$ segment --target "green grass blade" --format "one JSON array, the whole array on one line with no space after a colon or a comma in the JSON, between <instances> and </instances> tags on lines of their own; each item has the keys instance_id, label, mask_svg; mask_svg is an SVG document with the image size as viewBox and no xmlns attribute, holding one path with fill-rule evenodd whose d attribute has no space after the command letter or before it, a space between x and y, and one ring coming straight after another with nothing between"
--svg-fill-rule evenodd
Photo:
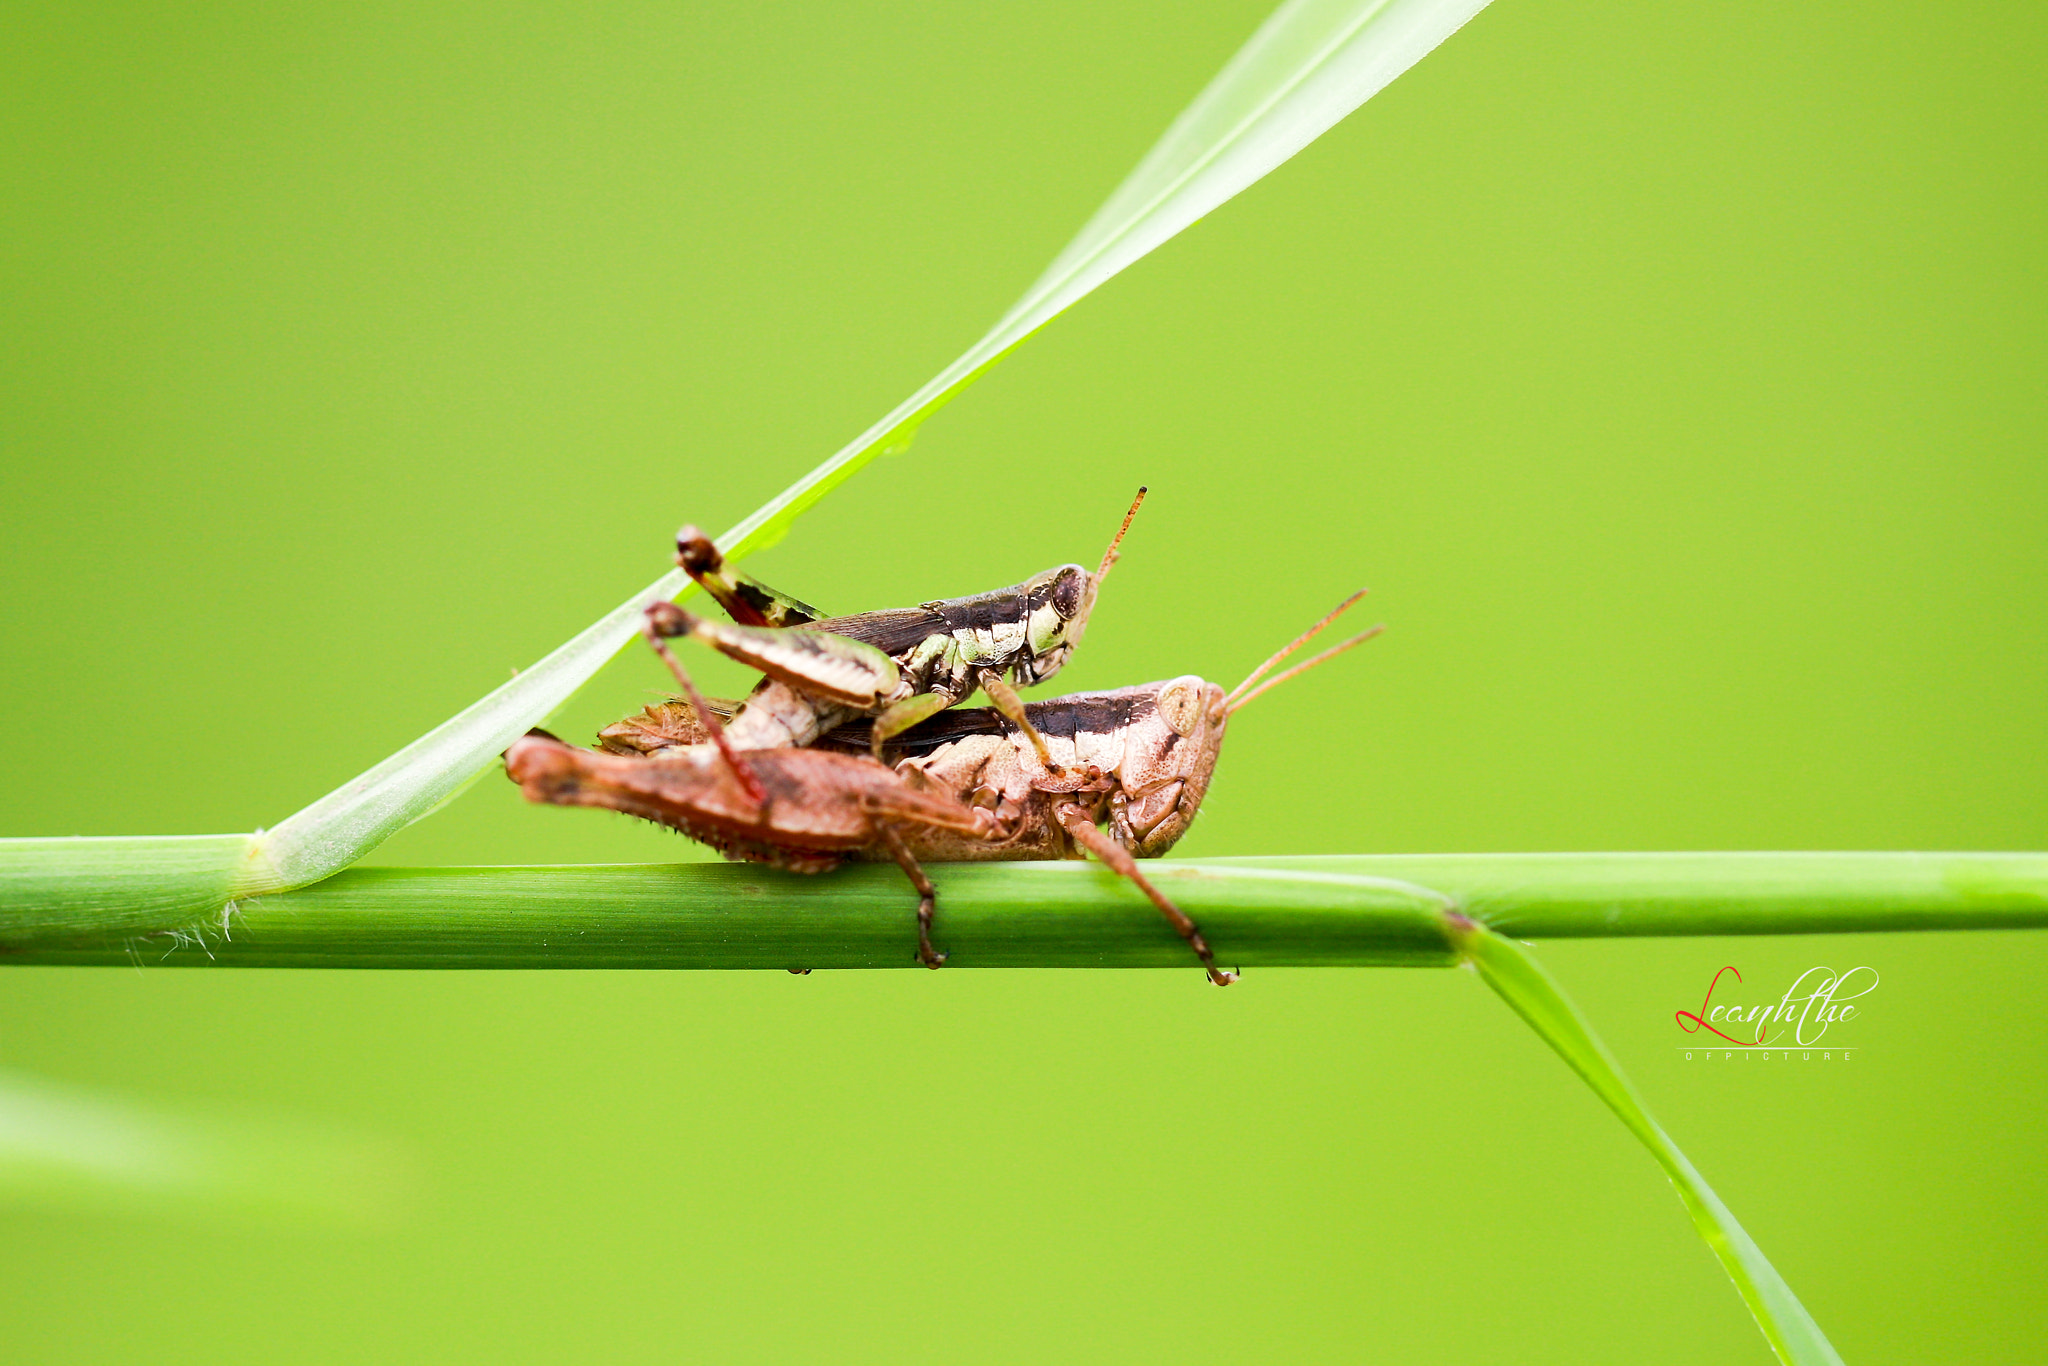
<instances>
[{"instance_id":1,"label":"green grass blade","mask_svg":"<svg viewBox=\"0 0 2048 1366\"><path fill-rule=\"evenodd\" d=\"M1690 1161L1651 1116L1605 1046L1536 960L1515 942L1461 916L1454 918L1454 936L1463 955L1476 967L1488 985L1554 1049L1647 1148L1671 1180L1699 1232L1729 1274L1778 1358L1790 1366L1841 1366L1841 1359L1793 1292Z\"/></svg>"},{"instance_id":2,"label":"green grass blade","mask_svg":"<svg viewBox=\"0 0 2048 1366\"><path fill-rule=\"evenodd\" d=\"M362 1138L276 1117L193 1110L171 1111L14 1072L0 1071L0 1206L24 1203L117 1211L159 1210L175 1214L256 1214L298 1222L382 1223L394 1214L399 1203L403 1164L395 1152Z\"/></svg>"},{"instance_id":3,"label":"green grass blade","mask_svg":"<svg viewBox=\"0 0 2048 1366\"><path fill-rule=\"evenodd\" d=\"M1428 886L1454 899L1464 912L1497 932L1523 939L1545 938L1840 933L2048 927L2048 852L1717 851L1713 852L1607 852L1265 856L1205 861L1212 864L1390 878Z\"/></svg>"},{"instance_id":4,"label":"green grass blade","mask_svg":"<svg viewBox=\"0 0 2048 1366\"><path fill-rule=\"evenodd\" d=\"M490 766L512 740L542 721L635 636L645 604L657 597L676 597L695 586L677 569L624 602L530 668L395 753L260 836L260 861L249 864L232 894L242 896L308 884L349 865L385 839L454 796Z\"/></svg>"},{"instance_id":5,"label":"green grass blade","mask_svg":"<svg viewBox=\"0 0 2048 1366\"><path fill-rule=\"evenodd\" d=\"M1401 74L1485 7L1485 0L1291 0L1275 11L1179 118L1006 318L1028 329L1039 325L1284 162Z\"/></svg>"},{"instance_id":6,"label":"green grass blade","mask_svg":"<svg viewBox=\"0 0 2048 1366\"><path fill-rule=\"evenodd\" d=\"M905 446L924 421L1041 327L1108 279L1272 170L1419 59L1484 5L1485 0L1295 0L1276 11L1038 281L986 335L899 406L737 526L720 542L735 559L779 540L795 518L876 456ZM631 639L641 607L652 598L677 596L688 580L671 572L625 602L535 666L368 771L290 818L263 838L265 866L254 868L241 890L250 893L302 885L335 872L451 796L527 728L541 721Z\"/></svg>"}]
</instances>

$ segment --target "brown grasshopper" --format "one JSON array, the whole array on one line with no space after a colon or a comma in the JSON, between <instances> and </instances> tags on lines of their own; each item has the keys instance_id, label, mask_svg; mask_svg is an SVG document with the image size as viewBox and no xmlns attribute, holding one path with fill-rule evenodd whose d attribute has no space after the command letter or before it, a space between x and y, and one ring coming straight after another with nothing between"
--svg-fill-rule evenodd
<instances>
[{"instance_id":1,"label":"brown grasshopper","mask_svg":"<svg viewBox=\"0 0 2048 1366\"><path fill-rule=\"evenodd\" d=\"M1135 884L1188 942L1214 983L1229 984L1237 974L1219 968L1198 926L1141 873L1135 859L1163 855L1185 833L1208 789L1229 717L1254 697L1379 633L1374 627L1261 684L1259 680L1363 596L1355 594L1230 691L1193 675L1108 692L1072 695L1028 704L1028 719L1054 756L1043 760L1017 723L993 709L974 709L927 722L886 746L893 768L871 758L872 740L857 727L833 733L820 748L736 751L725 742L716 714L702 710L702 724L716 742L632 757L575 748L542 731L531 732L506 751L507 771L532 801L610 808L669 826L732 857L814 874L851 860L894 860L918 892L919 960L936 969L946 960L930 940L937 895L920 862L1068 859L1090 854ZM702 704L686 674L678 674L693 703Z\"/></svg>"},{"instance_id":2,"label":"brown grasshopper","mask_svg":"<svg viewBox=\"0 0 2048 1366\"><path fill-rule=\"evenodd\" d=\"M981 689L998 711L1018 725L1045 763L1052 759L1013 687L1042 683L1057 673L1079 643L1102 582L1147 491L1142 487L1093 575L1078 563L1054 567L1014 586L961 598L825 619L815 608L728 569L714 544L693 526L679 531L677 561L734 618L732 626L706 620L665 601L649 604L644 630L650 643L675 671L681 668L661 641L689 635L764 673L765 680L729 719L725 743L746 751L809 746L824 732L862 715L874 716L870 740L876 753L891 738ZM689 709L671 702L657 705L604 731L601 741L610 752L649 754L710 739Z\"/></svg>"}]
</instances>

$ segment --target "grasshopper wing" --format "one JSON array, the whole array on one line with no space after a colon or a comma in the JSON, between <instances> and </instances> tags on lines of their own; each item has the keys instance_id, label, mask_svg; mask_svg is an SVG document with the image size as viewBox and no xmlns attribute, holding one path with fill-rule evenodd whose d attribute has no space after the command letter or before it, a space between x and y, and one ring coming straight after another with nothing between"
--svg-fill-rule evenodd
<instances>
[{"instance_id":1,"label":"grasshopper wing","mask_svg":"<svg viewBox=\"0 0 2048 1366\"><path fill-rule=\"evenodd\" d=\"M599 734L600 748L607 753L621 755L650 755L681 746L710 742L711 738L688 699L673 698L647 706L641 713L605 727ZM705 698L709 710L722 722L730 720L740 703L725 699Z\"/></svg>"},{"instance_id":2,"label":"grasshopper wing","mask_svg":"<svg viewBox=\"0 0 2048 1366\"><path fill-rule=\"evenodd\" d=\"M878 610L825 619L811 628L867 644L888 655L899 655L914 648L932 635L947 633L948 625L944 616L937 611L924 607Z\"/></svg>"},{"instance_id":3,"label":"grasshopper wing","mask_svg":"<svg viewBox=\"0 0 2048 1366\"><path fill-rule=\"evenodd\" d=\"M971 736L1004 734L1014 729L994 708L956 708L937 714L887 742L886 753L889 760L926 755L946 744ZM852 754L869 754L871 746L872 718L862 718L836 728L821 737L818 746Z\"/></svg>"}]
</instances>

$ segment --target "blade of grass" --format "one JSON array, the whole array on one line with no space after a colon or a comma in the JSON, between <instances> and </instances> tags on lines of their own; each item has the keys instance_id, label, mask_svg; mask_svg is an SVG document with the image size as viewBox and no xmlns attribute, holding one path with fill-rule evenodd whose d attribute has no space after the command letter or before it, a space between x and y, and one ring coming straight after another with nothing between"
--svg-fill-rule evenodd
<instances>
[{"instance_id":1,"label":"blade of grass","mask_svg":"<svg viewBox=\"0 0 2048 1366\"><path fill-rule=\"evenodd\" d=\"M395 1152L362 1138L276 1117L159 1108L18 1073L0 1071L0 1205L22 1202L127 1212L152 1208L180 1214L260 1214L295 1222L382 1223L397 1211L404 1166Z\"/></svg>"},{"instance_id":2,"label":"blade of grass","mask_svg":"<svg viewBox=\"0 0 2048 1366\"><path fill-rule=\"evenodd\" d=\"M1533 956L1513 941L1460 914L1452 917L1452 936L1464 958L1474 966L1486 982L1582 1078L1649 1151L1668 1176L1699 1233L1725 1268L1777 1357L1788 1366L1841 1366L1841 1359L1798 1299L1704 1178L1650 1114L1602 1042Z\"/></svg>"},{"instance_id":3,"label":"blade of grass","mask_svg":"<svg viewBox=\"0 0 2048 1366\"><path fill-rule=\"evenodd\" d=\"M1045 273L988 333L903 403L721 538L729 558L738 559L779 539L796 517L877 455L907 446L919 425L1038 330L1099 285L1268 173L1413 64L1480 10L1488 0L1289 0L1268 19ZM238 892L250 894L309 883L343 868L448 797L522 732L545 717L630 640L645 602L680 595L688 580L671 571L533 667L349 783L294 815L262 838L263 860L247 866Z\"/></svg>"},{"instance_id":4,"label":"blade of grass","mask_svg":"<svg viewBox=\"0 0 2048 1366\"><path fill-rule=\"evenodd\" d=\"M2048 854L2013 852L1721 852L1682 852L1277 856L1203 861L1206 866L1251 866L1399 879L1427 886L1454 898L1464 912L1497 932L1521 938L1885 932L1924 929L2013 929L2048 926Z\"/></svg>"},{"instance_id":5,"label":"blade of grass","mask_svg":"<svg viewBox=\"0 0 2048 1366\"><path fill-rule=\"evenodd\" d=\"M1180 116L999 326L1028 322L1034 328L1284 162L1422 58L1485 7L1485 0L1291 0L1279 7Z\"/></svg>"}]
</instances>

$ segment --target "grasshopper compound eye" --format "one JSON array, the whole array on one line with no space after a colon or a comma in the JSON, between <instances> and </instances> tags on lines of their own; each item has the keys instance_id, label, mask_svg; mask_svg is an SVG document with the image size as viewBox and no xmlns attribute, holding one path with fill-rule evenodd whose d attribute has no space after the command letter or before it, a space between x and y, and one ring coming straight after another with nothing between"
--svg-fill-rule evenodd
<instances>
[{"instance_id":1,"label":"grasshopper compound eye","mask_svg":"<svg viewBox=\"0 0 2048 1366\"><path fill-rule=\"evenodd\" d=\"M1159 714L1176 734L1184 737L1192 734L1199 724L1203 710L1201 693L1202 679L1183 679L1172 683L1158 695L1155 705Z\"/></svg>"},{"instance_id":2,"label":"grasshopper compound eye","mask_svg":"<svg viewBox=\"0 0 2048 1366\"><path fill-rule=\"evenodd\" d=\"M1081 612L1086 594L1088 572L1079 565L1067 565L1060 570L1052 585L1050 603L1061 620L1072 620Z\"/></svg>"}]
</instances>

